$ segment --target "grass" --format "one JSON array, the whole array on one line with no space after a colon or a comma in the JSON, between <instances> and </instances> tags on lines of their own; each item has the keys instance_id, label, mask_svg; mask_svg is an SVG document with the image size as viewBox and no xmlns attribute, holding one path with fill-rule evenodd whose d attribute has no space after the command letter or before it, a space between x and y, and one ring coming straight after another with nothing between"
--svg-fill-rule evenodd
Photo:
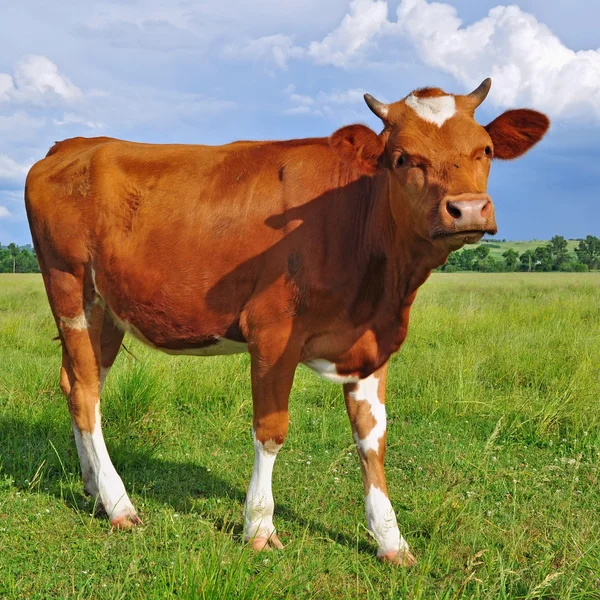
<instances>
[{"instance_id":1,"label":"grass","mask_svg":"<svg viewBox=\"0 0 600 600\"><path fill-rule=\"evenodd\" d=\"M339 387L321 381L305 369L299 369L291 398L291 431L275 467L276 522L285 551L254 555L241 544L242 503L252 468L251 411L248 357L211 358L170 357L147 349L131 339L126 343L136 358L122 351L108 379L103 400L105 435L110 452L146 525L132 532L111 531L106 519L92 517L93 504L83 493L66 404L57 383L61 355L39 275L0 275L0 598L199 598L206 599L295 598L483 599L600 598L600 274L435 274L419 293L406 345L392 361L388 386L388 480L400 527L420 563L408 571L381 564L375 559L375 545L365 529L360 473Z\"/></svg>"}]
</instances>

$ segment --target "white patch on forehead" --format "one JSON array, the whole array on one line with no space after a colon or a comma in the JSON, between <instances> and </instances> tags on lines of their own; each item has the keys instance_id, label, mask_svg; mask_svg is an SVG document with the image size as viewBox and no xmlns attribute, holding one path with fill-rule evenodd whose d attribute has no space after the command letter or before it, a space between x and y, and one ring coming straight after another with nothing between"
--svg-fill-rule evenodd
<instances>
[{"instance_id":1,"label":"white patch on forehead","mask_svg":"<svg viewBox=\"0 0 600 600\"><path fill-rule=\"evenodd\" d=\"M367 451L371 450L378 454L379 448L379 441L386 432L386 414L385 405L379 400L378 391L379 380L374 374L367 378L360 380L353 391L349 393L349 397L356 401L363 401L369 403L370 411L375 421L374 425L370 432L361 440L355 430L354 437L356 443L363 455L366 455Z\"/></svg>"},{"instance_id":2,"label":"white patch on forehead","mask_svg":"<svg viewBox=\"0 0 600 600\"><path fill-rule=\"evenodd\" d=\"M449 95L434 97L419 97L411 94L405 99L405 104L414 110L417 114L421 118L440 127L456 113L456 105L454 97Z\"/></svg>"},{"instance_id":3,"label":"white patch on forehead","mask_svg":"<svg viewBox=\"0 0 600 600\"><path fill-rule=\"evenodd\" d=\"M348 383L355 383L359 381L359 376L346 376L340 375L337 371L336 364L324 359L313 359L304 362L305 365L314 371L323 378L333 383L343 384Z\"/></svg>"}]
</instances>

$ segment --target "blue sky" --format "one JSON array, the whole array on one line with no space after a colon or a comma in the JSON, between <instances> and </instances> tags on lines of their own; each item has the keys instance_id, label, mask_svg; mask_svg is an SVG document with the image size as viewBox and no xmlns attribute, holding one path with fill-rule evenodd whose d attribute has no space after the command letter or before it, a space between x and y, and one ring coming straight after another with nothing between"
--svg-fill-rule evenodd
<instances>
[{"instance_id":1,"label":"blue sky","mask_svg":"<svg viewBox=\"0 0 600 600\"><path fill-rule=\"evenodd\" d=\"M0 0L2 52L0 56L0 244L30 242L22 196L23 183L28 167L43 156L54 141L78 135L106 135L142 141L220 144L237 139L281 139L330 134L340 125L361 121L379 130L380 125L361 99L365 91L384 101L398 100L419 86L434 85L456 94L469 91L488 75L495 81L490 95L476 116L483 125L508 107L527 106L548 112L553 124L550 135L520 161L493 164L489 190L495 202L501 239L545 239L557 233L571 238L600 233L600 35L597 26L600 10L587 0L570 0L568 13L563 2L524 0L510 6L487 0L451 0L436 3L420 0L224 0L220 2L177 0L64 0L60 2Z\"/></svg>"}]
</instances>

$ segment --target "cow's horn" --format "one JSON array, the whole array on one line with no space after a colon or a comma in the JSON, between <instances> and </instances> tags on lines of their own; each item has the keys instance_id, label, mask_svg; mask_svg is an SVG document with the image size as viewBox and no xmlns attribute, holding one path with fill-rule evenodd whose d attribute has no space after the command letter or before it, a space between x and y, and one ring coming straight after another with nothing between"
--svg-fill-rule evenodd
<instances>
[{"instance_id":1,"label":"cow's horn","mask_svg":"<svg viewBox=\"0 0 600 600\"><path fill-rule=\"evenodd\" d=\"M386 120L388 113L389 108L388 105L381 102L376 99L370 94L366 93L364 97L366 103L372 112L382 120Z\"/></svg>"},{"instance_id":2,"label":"cow's horn","mask_svg":"<svg viewBox=\"0 0 600 600\"><path fill-rule=\"evenodd\" d=\"M477 108L486 98L490 90L492 82L491 78L486 78L476 89L467 96L472 102L473 109Z\"/></svg>"}]
</instances>

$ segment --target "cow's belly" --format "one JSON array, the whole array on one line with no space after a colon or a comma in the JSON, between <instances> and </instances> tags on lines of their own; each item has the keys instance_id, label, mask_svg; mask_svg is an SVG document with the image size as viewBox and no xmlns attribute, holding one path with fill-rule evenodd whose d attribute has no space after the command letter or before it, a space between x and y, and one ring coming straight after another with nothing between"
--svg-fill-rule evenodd
<instances>
[{"instance_id":1,"label":"cow's belly","mask_svg":"<svg viewBox=\"0 0 600 600\"><path fill-rule=\"evenodd\" d=\"M245 343L227 339L228 338L217 338L214 344L196 348L189 348L178 350L159 348L157 348L169 354L174 355L210 356L230 355L244 353L248 351L248 345Z\"/></svg>"},{"instance_id":2,"label":"cow's belly","mask_svg":"<svg viewBox=\"0 0 600 600\"><path fill-rule=\"evenodd\" d=\"M168 346L157 343L149 339L133 324L118 317L111 310L111 315L116 325L122 330L130 334L145 344L155 349L160 350L168 354L173 355L210 356L229 355L243 353L248 351L248 347L247 343L226 338L219 336L211 336L205 339L200 343L193 343L184 346L179 344Z\"/></svg>"}]
</instances>

